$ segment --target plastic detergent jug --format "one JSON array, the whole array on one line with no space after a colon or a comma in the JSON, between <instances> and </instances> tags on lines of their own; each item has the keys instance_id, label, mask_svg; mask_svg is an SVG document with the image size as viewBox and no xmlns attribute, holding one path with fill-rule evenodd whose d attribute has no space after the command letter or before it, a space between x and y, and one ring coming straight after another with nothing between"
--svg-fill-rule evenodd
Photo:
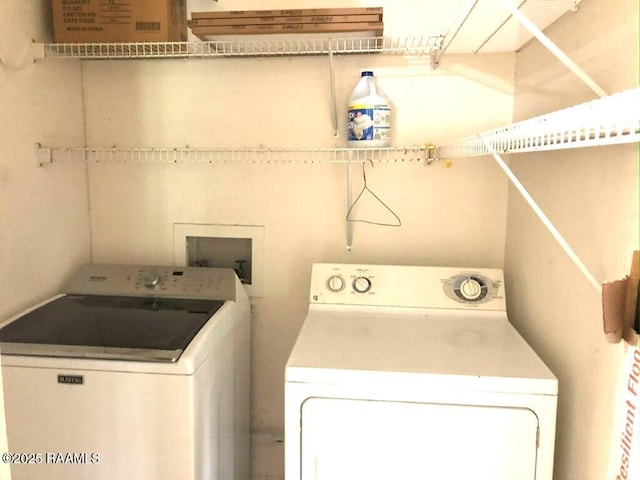
<instances>
[{"instance_id":1,"label":"plastic detergent jug","mask_svg":"<svg viewBox=\"0 0 640 480\"><path fill-rule=\"evenodd\" d=\"M391 143L391 105L387 99L377 87L372 71L362 71L361 78L351 94L348 109L348 146L357 148L376 147L389 147Z\"/></svg>"}]
</instances>

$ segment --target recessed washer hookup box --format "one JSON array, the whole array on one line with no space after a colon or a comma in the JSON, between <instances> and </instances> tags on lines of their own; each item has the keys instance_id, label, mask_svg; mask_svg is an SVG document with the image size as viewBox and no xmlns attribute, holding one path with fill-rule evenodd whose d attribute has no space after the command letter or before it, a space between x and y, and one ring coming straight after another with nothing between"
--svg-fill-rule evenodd
<instances>
[{"instance_id":1,"label":"recessed washer hookup box","mask_svg":"<svg viewBox=\"0 0 640 480\"><path fill-rule=\"evenodd\" d=\"M52 0L54 43L109 43L132 42L164 42L187 41L186 0Z\"/></svg>"}]
</instances>

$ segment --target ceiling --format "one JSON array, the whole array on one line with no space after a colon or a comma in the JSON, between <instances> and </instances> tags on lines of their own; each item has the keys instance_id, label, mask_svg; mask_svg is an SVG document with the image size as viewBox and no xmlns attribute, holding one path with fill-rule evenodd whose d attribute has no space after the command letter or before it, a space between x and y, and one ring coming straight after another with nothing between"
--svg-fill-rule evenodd
<instances>
[{"instance_id":1,"label":"ceiling","mask_svg":"<svg viewBox=\"0 0 640 480\"><path fill-rule=\"evenodd\" d=\"M453 40L446 38L451 42L448 52L468 53L509 52L518 50L534 36L514 17L509 12L499 0L480 0L476 2L471 1L463 8L468 9L470 5L475 5L468 17ZM542 31L564 15L572 11L576 11L582 0L511 0L528 19Z\"/></svg>"}]
</instances>

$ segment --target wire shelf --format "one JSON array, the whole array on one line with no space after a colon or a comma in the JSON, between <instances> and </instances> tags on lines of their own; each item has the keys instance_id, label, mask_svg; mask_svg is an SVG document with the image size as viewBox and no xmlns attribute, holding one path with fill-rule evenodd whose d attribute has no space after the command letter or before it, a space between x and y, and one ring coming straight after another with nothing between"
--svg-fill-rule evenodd
<instances>
[{"instance_id":1,"label":"wire shelf","mask_svg":"<svg viewBox=\"0 0 640 480\"><path fill-rule=\"evenodd\" d=\"M442 159L448 159L488 155L492 153L505 154L555 150L584 147L640 142L640 88L636 88L544 115L469 137L449 145L437 148L436 157Z\"/></svg>"},{"instance_id":2,"label":"wire shelf","mask_svg":"<svg viewBox=\"0 0 640 480\"><path fill-rule=\"evenodd\" d=\"M379 53L401 55L435 55L441 47L444 37L440 35L429 36L336 38L318 38L290 35L283 38L234 39L193 42L150 42L128 43L55 43L41 44L45 57L56 58L100 59L170 58L183 58L289 56L341 54Z\"/></svg>"},{"instance_id":3,"label":"wire shelf","mask_svg":"<svg viewBox=\"0 0 640 480\"><path fill-rule=\"evenodd\" d=\"M369 161L377 163L432 162L433 147L419 146L403 148L366 148L362 149L340 148L303 148L297 149L279 148L134 148L47 147L37 145L38 164L73 162L108 163L225 164L334 164Z\"/></svg>"}]
</instances>

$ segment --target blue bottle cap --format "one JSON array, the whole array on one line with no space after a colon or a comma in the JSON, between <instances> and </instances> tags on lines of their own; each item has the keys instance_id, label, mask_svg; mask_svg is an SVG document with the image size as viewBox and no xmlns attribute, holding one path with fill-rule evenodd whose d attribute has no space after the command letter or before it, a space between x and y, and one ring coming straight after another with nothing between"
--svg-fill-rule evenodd
<instances>
[{"instance_id":1,"label":"blue bottle cap","mask_svg":"<svg viewBox=\"0 0 640 480\"><path fill-rule=\"evenodd\" d=\"M361 74L362 77L369 76L373 76L373 71L362 71Z\"/></svg>"}]
</instances>

